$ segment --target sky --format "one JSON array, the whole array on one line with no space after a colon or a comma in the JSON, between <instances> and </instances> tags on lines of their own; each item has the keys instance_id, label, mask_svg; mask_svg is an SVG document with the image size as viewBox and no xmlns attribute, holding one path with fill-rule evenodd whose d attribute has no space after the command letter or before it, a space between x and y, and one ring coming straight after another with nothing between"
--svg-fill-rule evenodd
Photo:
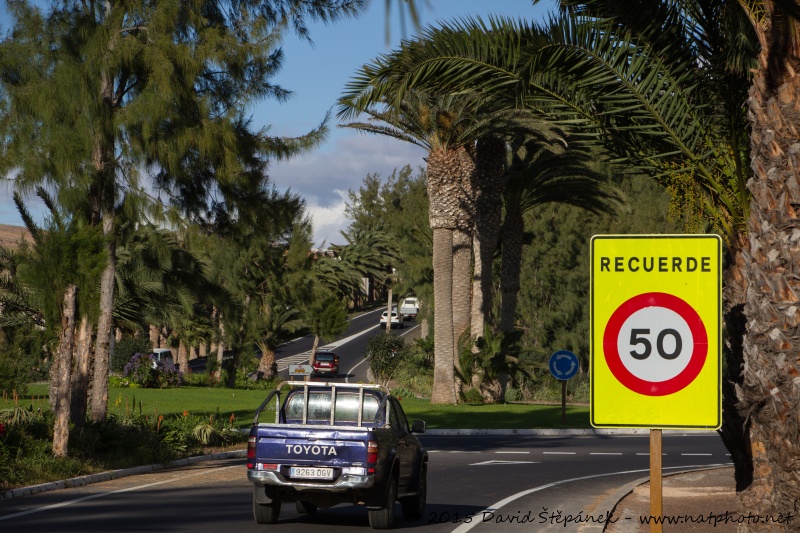
<instances>
[{"instance_id":1,"label":"sky","mask_svg":"<svg viewBox=\"0 0 800 533\"><path fill-rule=\"evenodd\" d=\"M271 81L292 92L289 101L264 100L252 109L253 127L268 127L272 136L299 136L320 125L327 112L331 112L329 135L323 145L287 162L272 162L267 174L277 189L295 192L304 198L313 222L315 243L317 247L345 242L340 233L349 226L344 214L348 190L357 191L368 174L376 174L385 180L396 169L409 165L413 168L424 167L424 151L414 145L386 137L360 133L355 130L337 127L335 104L346 84L361 66L380 55L396 49L403 37L411 38L415 30L406 18L404 35L397 9L398 0L393 0L388 44L386 30L386 2L379 0L370 0L368 9L356 19L346 19L327 24L309 24L312 44L288 34L283 44L284 60L283 68ZM421 24L426 26L470 16L486 17L496 15L542 21L554 5L551 0L544 0L534 6L531 0L419 0ZM12 199L12 184L0 181L0 224L23 225ZM4 11L0 15L0 26L4 32L10 27ZM36 203L31 203L31 210L36 214Z\"/></svg>"}]
</instances>

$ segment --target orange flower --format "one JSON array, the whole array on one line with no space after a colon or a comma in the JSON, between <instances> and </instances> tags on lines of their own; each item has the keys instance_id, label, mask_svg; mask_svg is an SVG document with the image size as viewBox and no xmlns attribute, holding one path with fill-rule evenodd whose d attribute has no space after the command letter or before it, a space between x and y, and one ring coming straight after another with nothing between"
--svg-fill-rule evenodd
<instances>
[{"instance_id":1,"label":"orange flower","mask_svg":"<svg viewBox=\"0 0 800 533\"><path fill-rule=\"evenodd\" d=\"M230 422L232 425L235 419L235 414L233 413L231 413L230 418Z\"/></svg>"},{"instance_id":2,"label":"orange flower","mask_svg":"<svg viewBox=\"0 0 800 533\"><path fill-rule=\"evenodd\" d=\"M188 410L186 410L183 412L183 416L186 417L189 415L189 414Z\"/></svg>"}]
</instances>

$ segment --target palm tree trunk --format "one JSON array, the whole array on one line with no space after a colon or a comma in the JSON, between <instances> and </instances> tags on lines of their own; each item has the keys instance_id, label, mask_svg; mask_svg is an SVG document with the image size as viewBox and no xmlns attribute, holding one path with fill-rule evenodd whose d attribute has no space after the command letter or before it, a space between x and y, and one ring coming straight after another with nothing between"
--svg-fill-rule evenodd
<instances>
[{"instance_id":1,"label":"palm tree trunk","mask_svg":"<svg viewBox=\"0 0 800 533\"><path fill-rule=\"evenodd\" d=\"M179 343L177 356L178 364L178 369L183 372L186 372L189 367L188 364L188 350L185 343L182 339Z\"/></svg>"},{"instance_id":2,"label":"palm tree trunk","mask_svg":"<svg viewBox=\"0 0 800 533\"><path fill-rule=\"evenodd\" d=\"M516 315L517 297L520 287L521 264L524 224L521 212L517 210L509 210L506 214L502 229L501 283L501 294L502 298L501 305L500 330L505 334L514 332L516 321Z\"/></svg>"},{"instance_id":3,"label":"palm tree trunk","mask_svg":"<svg viewBox=\"0 0 800 533\"><path fill-rule=\"evenodd\" d=\"M70 283L64 294L61 321L61 331L60 340L56 356L57 361L56 394L54 409L53 453L54 457L66 457L68 452L70 410L71 374L75 332L76 298L77 286Z\"/></svg>"},{"instance_id":4,"label":"palm tree trunk","mask_svg":"<svg viewBox=\"0 0 800 533\"><path fill-rule=\"evenodd\" d=\"M76 427L83 428L86 421L90 377L93 323L84 315L81 320L75 352L75 366L72 379L71 420Z\"/></svg>"},{"instance_id":5,"label":"palm tree trunk","mask_svg":"<svg viewBox=\"0 0 800 533\"><path fill-rule=\"evenodd\" d=\"M258 371L263 375L264 379L270 379L276 375L277 371L277 366L275 358L275 350L268 346L264 345L260 345L262 355L259 361Z\"/></svg>"},{"instance_id":6,"label":"palm tree trunk","mask_svg":"<svg viewBox=\"0 0 800 533\"><path fill-rule=\"evenodd\" d=\"M433 273L434 303L433 313L434 319L434 378L431 396L431 403L456 404L455 374L454 370L455 356L453 314L453 231L458 226L457 221L463 210L462 178L464 167L463 161L465 148L450 150L444 148L432 149L428 158L427 185L429 201L429 220L433 235Z\"/></svg>"},{"instance_id":7,"label":"palm tree trunk","mask_svg":"<svg viewBox=\"0 0 800 533\"><path fill-rule=\"evenodd\" d=\"M719 433L734 463L737 491L742 491L752 483L753 467L750 451L749 422L742 417L738 410L737 388L741 388L743 384L743 340L746 333L746 318L743 311L745 300L745 287L744 276L745 264L741 249L747 245L746 235L738 234L732 238L728 246L726 263L729 265L723 274L723 317L726 333L723 348L725 363L722 385L723 419Z\"/></svg>"},{"instance_id":8,"label":"palm tree trunk","mask_svg":"<svg viewBox=\"0 0 800 533\"><path fill-rule=\"evenodd\" d=\"M218 379L220 379L222 375L222 366L224 358L224 354L225 346L224 342L225 338L225 329L222 312L215 310L216 318L219 330L219 339L216 351L216 369L215 374Z\"/></svg>"},{"instance_id":9,"label":"palm tree trunk","mask_svg":"<svg viewBox=\"0 0 800 533\"><path fill-rule=\"evenodd\" d=\"M388 294L387 299L388 303L387 304L387 312L386 331L390 333L391 327L391 323L392 303L393 297L391 285L387 290ZM398 309L398 319L399 317L399 307Z\"/></svg>"},{"instance_id":10,"label":"palm tree trunk","mask_svg":"<svg viewBox=\"0 0 800 533\"><path fill-rule=\"evenodd\" d=\"M419 301L419 307L417 321L419 321L420 329L420 338L425 339L429 337L430 331L430 317L428 312L423 312L423 309L428 305L423 301Z\"/></svg>"},{"instance_id":11,"label":"palm tree trunk","mask_svg":"<svg viewBox=\"0 0 800 533\"><path fill-rule=\"evenodd\" d=\"M517 299L520 288L521 262L524 228L524 222L521 211L514 209L510 209L508 205L502 228L501 291L500 330L505 336L514 333L516 328L516 315ZM499 399L503 401L508 387L509 375L505 364L499 374ZM509 354L502 352L501 357L516 357L516 354Z\"/></svg>"},{"instance_id":12,"label":"palm tree trunk","mask_svg":"<svg viewBox=\"0 0 800 533\"><path fill-rule=\"evenodd\" d=\"M772 13L764 32L757 28L763 46L759 58L760 68L755 71L748 101L751 124L751 159L754 175L748 186L752 196L748 232L754 245L744 250L746 297L744 309L748 330L743 342L744 374L739 394L740 413L750 422L750 446L753 462L753 482L746 490L739 492L740 509L755 514L773 516L796 514L800 493L800 421L796 413L800 395L795 376L800 375L800 337L796 334L800 321L800 311L797 281L798 271L797 221L798 185L800 181L800 151L798 145L800 79L795 67L800 48L797 39L800 23L784 12L778 2L766 2ZM740 531L789 531L785 524L760 525L740 527Z\"/></svg>"},{"instance_id":13,"label":"palm tree trunk","mask_svg":"<svg viewBox=\"0 0 800 533\"><path fill-rule=\"evenodd\" d=\"M453 327L451 300L452 296L453 268L453 231L443 228L433 229L434 310L434 375L431 399L431 404L456 404L454 362Z\"/></svg>"},{"instance_id":14,"label":"palm tree trunk","mask_svg":"<svg viewBox=\"0 0 800 533\"><path fill-rule=\"evenodd\" d=\"M491 324L492 302L493 263L498 241L502 215L503 174L506 158L506 145L502 139L491 137L477 141L477 160L474 183L475 197L475 228L473 236L474 266L473 275L471 329L473 339L483 335L485 323Z\"/></svg>"},{"instance_id":15,"label":"palm tree trunk","mask_svg":"<svg viewBox=\"0 0 800 533\"><path fill-rule=\"evenodd\" d=\"M160 328L157 326L151 324L149 327L149 339L153 348L160 348Z\"/></svg>"},{"instance_id":16,"label":"palm tree trunk","mask_svg":"<svg viewBox=\"0 0 800 533\"><path fill-rule=\"evenodd\" d=\"M454 363L456 368L460 368L460 359L459 354L460 344L465 340L469 333L471 304L472 252L472 240L469 232L456 229L453 233L453 242L452 259L453 263L452 300L453 332L453 343L455 350Z\"/></svg>"}]
</instances>

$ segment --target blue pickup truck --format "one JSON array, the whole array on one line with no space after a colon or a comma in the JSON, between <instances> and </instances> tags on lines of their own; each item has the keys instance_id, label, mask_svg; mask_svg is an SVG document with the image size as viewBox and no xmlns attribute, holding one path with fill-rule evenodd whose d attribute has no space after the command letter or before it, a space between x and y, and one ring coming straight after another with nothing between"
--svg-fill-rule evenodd
<instances>
[{"instance_id":1,"label":"blue pickup truck","mask_svg":"<svg viewBox=\"0 0 800 533\"><path fill-rule=\"evenodd\" d=\"M297 511L304 515L345 502L367 507L370 526L375 529L388 529L393 526L395 501L399 500L404 518L413 522L423 516L426 503L428 454L414 434L425 432L425 423L418 419L409 425L399 401L379 385L301 382L284 382L266 398L256 412L248 440L247 461L247 479L254 483L253 506L254 520L261 525L277 522L282 502L293 502ZM260 423L259 416L274 401L275 423Z\"/></svg>"}]
</instances>

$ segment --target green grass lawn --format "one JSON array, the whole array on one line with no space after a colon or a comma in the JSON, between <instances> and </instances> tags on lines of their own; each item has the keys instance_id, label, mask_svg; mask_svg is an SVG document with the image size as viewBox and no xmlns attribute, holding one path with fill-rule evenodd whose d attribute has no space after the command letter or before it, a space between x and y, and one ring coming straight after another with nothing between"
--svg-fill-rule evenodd
<instances>
[{"instance_id":1,"label":"green grass lawn","mask_svg":"<svg viewBox=\"0 0 800 533\"><path fill-rule=\"evenodd\" d=\"M589 407L582 405L566 405L566 423L562 425L560 405L529 404L479 405L467 404L453 405L431 405L427 399L403 398L401 403L409 419L423 419L429 429L498 429L589 428ZM110 388L109 393L109 412L118 415L132 414L159 415L180 415L186 412L196 415L214 415L227 420L233 414L235 427L247 428L252 424L255 411L270 391L238 390L222 388L181 387L168 389L144 389ZM20 407L49 410L47 384L33 384L26 395L18 399ZM14 402L10 399L0 399L0 409L12 407ZM275 419L266 414L261 417L261 421L271 422Z\"/></svg>"}]
</instances>

